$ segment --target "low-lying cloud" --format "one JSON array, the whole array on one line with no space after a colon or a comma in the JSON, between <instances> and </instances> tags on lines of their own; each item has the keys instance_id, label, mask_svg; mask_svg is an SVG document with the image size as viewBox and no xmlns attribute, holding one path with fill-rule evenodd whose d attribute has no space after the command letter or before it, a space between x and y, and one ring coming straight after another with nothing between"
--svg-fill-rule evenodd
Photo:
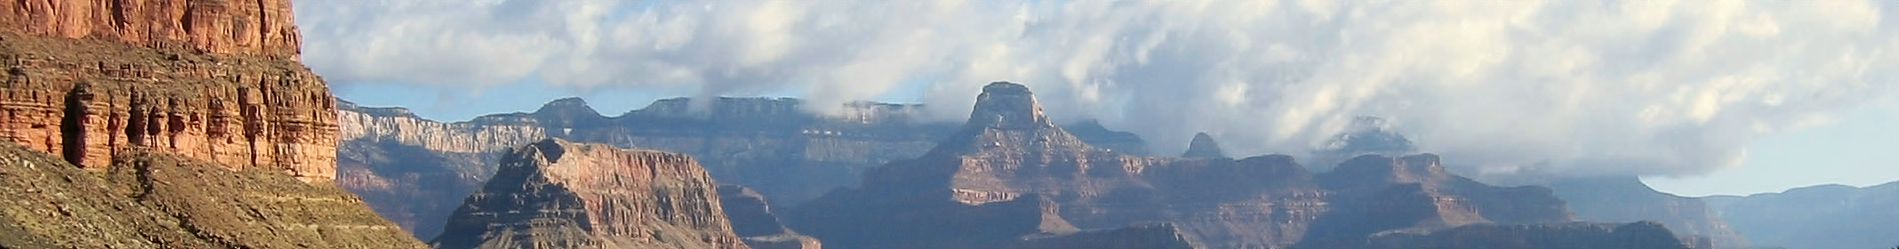
<instances>
[{"instance_id":1,"label":"low-lying cloud","mask_svg":"<svg viewBox=\"0 0 1899 249\"><path fill-rule=\"evenodd\" d=\"M1209 131L1233 152L1303 154L1360 116L1383 116L1410 134L1422 149L1490 173L1523 170L1602 174L1693 175L1740 163L1748 143L1767 135L1825 122L1838 112L1894 96L1899 62L1899 8L1879 1L1350 1L732 1L427 1L301 1L296 8L306 39L304 61L332 81L464 85L535 81L556 87L689 87L704 95L747 95L771 92L799 92L819 105L890 96L918 96L945 119L963 118L981 84L1002 79L1031 85L1058 119L1098 118L1110 127L1134 131L1151 140L1159 151L1178 151L1196 131Z\"/></svg>"}]
</instances>

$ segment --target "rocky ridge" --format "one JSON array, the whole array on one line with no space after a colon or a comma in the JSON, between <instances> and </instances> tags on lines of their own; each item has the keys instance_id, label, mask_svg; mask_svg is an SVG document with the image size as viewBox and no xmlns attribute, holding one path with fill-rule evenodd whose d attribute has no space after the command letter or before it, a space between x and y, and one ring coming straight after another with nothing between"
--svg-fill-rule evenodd
<instances>
[{"instance_id":1,"label":"rocky ridge","mask_svg":"<svg viewBox=\"0 0 1899 249\"><path fill-rule=\"evenodd\" d=\"M1603 176L1599 177L1567 178L1547 183L1559 197L1567 201L1580 219L1597 222L1626 222L1649 221L1657 222L1684 236L1684 240L1701 247L1724 248L1747 248L1752 244L1702 199L1677 196L1652 189L1635 176Z\"/></svg>"},{"instance_id":2,"label":"rocky ridge","mask_svg":"<svg viewBox=\"0 0 1899 249\"><path fill-rule=\"evenodd\" d=\"M790 223L801 232L816 236L835 248L883 248L890 247L955 248L992 247L1024 240L1073 234L1077 230L1109 230L1144 224L1164 223L1176 227L1186 239L1214 248L1284 248L1303 242L1343 243L1362 239L1375 232L1399 229L1437 229L1467 224L1566 222L1572 219L1560 200L1541 187L1496 188L1446 173L1432 155L1399 158L1368 156L1341 167L1353 168L1314 176L1287 156L1275 155L1242 158L1166 158L1127 156L1095 148L1052 124L1025 86L1002 82L987 85L963 128L920 158L894 162L867 173L860 187L836 191L795 209ZM1006 216L1015 223L990 222L986 227L951 225ZM1391 222L1365 222L1351 217L1378 217ZM918 224L943 224L924 230Z\"/></svg>"},{"instance_id":3,"label":"rocky ridge","mask_svg":"<svg viewBox=\"0 0 1899 249\"><path fill-rule=\"evenodd\" d=\"M468 197L464 205L453 213L444 227L444 233L430 242L437 248L747 248L733 231L717 195L717 186L706 172L690 157L673 153L619 149L606 145L573 143L550 138L515 149L502 158L500 168L480 191Z\"/></svg>"},{"instance_id":4,"label":"rocky ridge","mask_svg":"<svg viewBox=\"0 0 1899 249\"><path fill-rule=\"evenodd\" d=\"M1899 224L1899 213L1892 208L1899 205L1899 182L1863 187L1856 187L1841 185L1825 185L1797 188L1778 193L1767 193L1744 196L1718 196L1701 198L1723 219L1727 220L1738 234L1744 236L1756 245L1791 248L1886 248L1899 246L1899 237L1895 237L1889 228L1894 224Z\"/></svg>"},{"instance_id":5,"label":"rocky ridge","mask_svg":"<svg viewBox=\"0 0 1899 249\"><path fill-rule=\"evenodd\" d=\"M339 185L366 198L377 211L425 239L436 236L439 223L494 170L493 162L509 148L549 137L634 148L673 151L695 156L713 176L723 182L751 187L781 207L795 205L838 187L855 185L863 172L886 162L917 157L934 147L936 141L955 129L956 125L921 120L921 106L864 102L848 103L839 116L819 116L804 111L803 101L787 98L660 99L647 107L616 116L601 116L582 99L571 98L552 101L535 112L489 115L462 122L441 122L420 118L405 109L366 107L338 100L342 142L337 153ZM1107 130L1098 124L1086 122L1074 125L1090 131L1080 138L1091 143L1099 141L1118 146L1114 151L1145 151L1146 144L1130 133Z\"/></svg>"}]
</instances>

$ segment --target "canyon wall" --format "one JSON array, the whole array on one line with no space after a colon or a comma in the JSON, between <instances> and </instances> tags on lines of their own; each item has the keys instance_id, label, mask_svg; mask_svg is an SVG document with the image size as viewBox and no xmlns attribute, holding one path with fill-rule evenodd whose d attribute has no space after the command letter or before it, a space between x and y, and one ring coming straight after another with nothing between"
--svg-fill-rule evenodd
<instances>
[{"instance_id":1,"label":"canyon wall","mask_svg":"<svg viewBox=\"0 0 1899 249\"><path fill-rule=\"evenodd\" d=\"M222 0L20 0L16 1L0 1L0 28L30 35L117 42L139 47L190 52L255 56L271 59L296 60L299 53L301 38L293 18L290 0L258 0L252 1Z\"/></svg>"},{"instance_id":2,"label":"canyon wall","mask_svg":"<svg viewBox=\"0 0 1899 249\"><path fill-rule=\"evenodd\" d=\"M296 61L296 31L290 20L287 1L6 1L0 8L12 12L0 20L0 68L6 69L0 92L0 138L57 156L85 168L105 167L113 157L137 149L149 149L205 160L230 169L279 171L309 181L326 181L333 178L337 125L333 99L322 80Z\"/></svg>"}]
</instances>

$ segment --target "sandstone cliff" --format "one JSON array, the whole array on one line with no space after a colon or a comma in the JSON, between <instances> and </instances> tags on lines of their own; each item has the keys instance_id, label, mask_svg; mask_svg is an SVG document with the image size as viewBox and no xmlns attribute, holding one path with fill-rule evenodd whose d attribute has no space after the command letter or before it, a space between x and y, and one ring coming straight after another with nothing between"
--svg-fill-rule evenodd
<instances>
[{"instance_id":1,"label":"sandstone cliff","mask_svg":"<svg viewBox=\"0 0 1899 249\"><path fill-rule=\"evenodd\" d=\"M800 231L818 237L834 248L885 248L890 246L952 248L985 247L974 240L1003 245L1022 238L1064 233L1039 224L1065 223L1084 230L1108 230L1143 224L1164 223L1177 227L1186 238L1212 248L1284 248L1309 239L1362 238L1376 232L1397 229L1430 229L1477 223L1563 222L1572 219L1562 203L1540 187L1505 188L1488 186L1446 173L1431 154L1403 158L1369 157L1345 170L1315 176L1283 154L1234 159L1220 157L1189 159L1127 156L1094 147L1052 124L1026 86L1003 82L986 85L964 127L920 158L894 162L868 173L860 187L838 191L794 209L791 225ZM926 231L914 227L1013 216L1009 229L937 225ZM1392 218L1393 222L1364 224L1361 216ZM1035 207L1053 211L1037 214L1022 206L1031 202L1048 202ZM939 244L951 240L962 244Z\"/></svg>"},{"instance_id":2,"label":"sandstone cliff","mask_svg":"<svg viewBox=\"0 0 1899 249\"><path fill-rule=\"evenodd\" d=\"M481 191L474 194L448 219L443 234L430 243L439 248L747 248L734 233L717 196L717 186L706 172L688 156L671 153L617 149L607 145L579 144L551 139L516 148L503 157L496 175L489 179Z\"/></svg>"},{"instance_id":3,"label":"sandstone cliff","mask_svg":"<svg viewBox=\"0 0 1899 249\"><path fill-rule=\"evenodd\" d=\"M103 168L116 155L139 149L155 150L210 161L227 168L279 171L310 181L323 181L333 178L336 129L334 106L324 82L300 64L289 60L229 54L198 54L172 49L152 49L96 40L77 40L26 35L44 30L0 30L0 66L7 69L0 98L0 138L65 158L68 162L88 168ZM25 16L59 19L71 16L32 13ZM86 1L58 1L64 7L82 6ZM188 1L193 5L218 1Z\"/></svg>"},{"instance_id":4,"label":"sandstone cliff","mask_svg":"<svg viewBox=\"0 0 1899 249\"><path fill-rule=\"evenodd\" d=\"M18 1L0 1L0 28L32 35L117 42L140 47L210 53L256 56L271 59L295 60L299 53L301 39L292 15L292 6L289 0L98 0L80 1L58 0L22 0Z\"/></svg>"},{"instance_id":5,"label":"sandstone cliff","mask_svg":"<svg viewBox=\"0 0 1899 249\"><path fill-rule=\"evenodd\" d=\"M0 231L0 248L421 248L425 246L364 207L363 202L342 189L322 184L307 184L277 172L252 170L230 171L203 162L164 153L131 152L93 173L47 155L8 143L0 143L0 190Z\"/></svg>"}]
</instances>

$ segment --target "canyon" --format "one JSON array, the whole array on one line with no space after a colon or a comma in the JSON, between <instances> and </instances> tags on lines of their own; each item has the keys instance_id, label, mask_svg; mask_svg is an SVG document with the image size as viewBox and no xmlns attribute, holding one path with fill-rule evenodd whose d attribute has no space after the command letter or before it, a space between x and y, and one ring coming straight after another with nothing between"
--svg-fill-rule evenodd
<instances>
[{"instance_id":1,"label":"canyon","mask_svg":"<svg viewBox=\"0 0 1899 249\"><path fill-rule=\"evenodd\" d=\"M1494 187L1448 173L1435 155L1423 154L1395 157L1368 155L1352 158L1330 172L1314 175L1285 155L1271 155L1243 158L1176 158L1129 156L1093 147L1053 124L1025 86L999 81L985 86L965 126L920 158L893 162L867 173L860 186L837 191L795 208L790 216L792 228L815 237L836 248L978 248L1008 245L1027 238L1072 235L1085 230L1108 230L1159 223L1177 228L1183 240L1212 248L1355 248L1376 233L1397 230L1434 230L1481 224L1535 224L1570 222L1574 220L1563 202L1544 187ZM1661 248L1687 248L1671 231L1645 231L1647 237L1664 239L1643 242ZM1199 151L1209 151L1210 139L1202 139ZM1505 237L1484 237L1477 240L1499 240Z\"/></svg>"},{"instance_id":2,"label":"canyon","mask_svg":"<svg viewBox=\"0 0 1899 249\"><path fill-rule=\"evenodd\" d=\"M337 115L327 84L298 61L300 39L287 1L164 0L56 1L0 1L0 68L6 68L0 100L0 181L6 201L0 203L0 248L422 248L426 246L374 212L360 198L334 185Z\"/></svg>"}]
</instances>

